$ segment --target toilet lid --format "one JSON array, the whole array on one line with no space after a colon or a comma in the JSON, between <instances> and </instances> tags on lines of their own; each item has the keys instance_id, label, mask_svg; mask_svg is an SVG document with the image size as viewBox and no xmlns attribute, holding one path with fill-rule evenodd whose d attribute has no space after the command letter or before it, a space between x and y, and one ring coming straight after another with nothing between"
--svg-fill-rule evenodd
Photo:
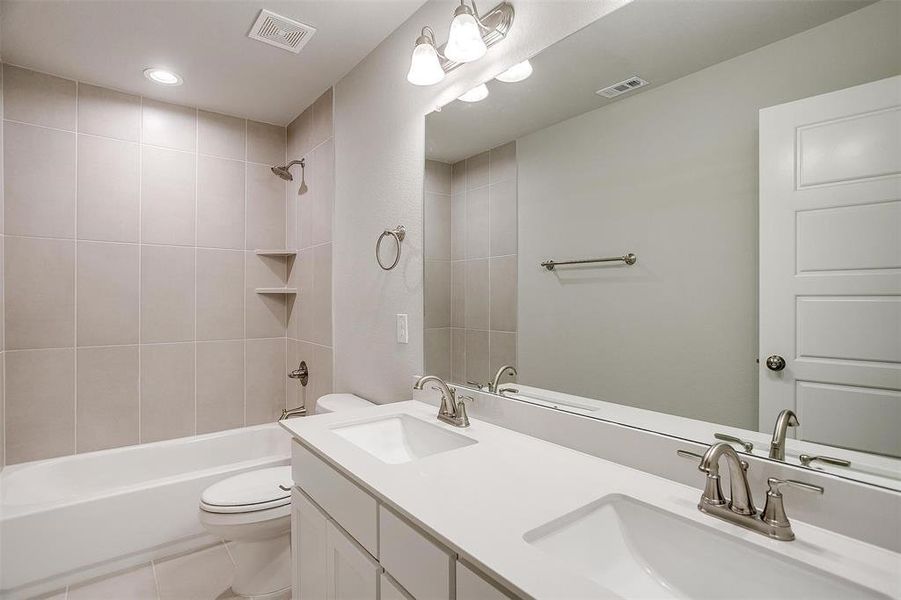
<instances>
[{"instance_id":1,"label":"toilet lid","mask_svg":"<svg viewBox=\"0 0 901 600\"><path fill-rule=\"evenodd\" d=\"M374 406L374 404L360 397L353 394L343 393L328 394L318 398L316 405L317 412L336 412L352 410Z\"/></svg>"},{"instance_id":2,"label":"toilet lid","mask_svg":"<svg viewBox=\"0 0 901 600\"><path fill-rule=\"evenodd\" d=\"M225 479L210 486L202 493L201 508L209 512L224 513L250 512L283 506L290 503L290 489L293 484L290 465L255 470ZM279 487L283 486L287 491Z\"/></svg>"}]
</instances>

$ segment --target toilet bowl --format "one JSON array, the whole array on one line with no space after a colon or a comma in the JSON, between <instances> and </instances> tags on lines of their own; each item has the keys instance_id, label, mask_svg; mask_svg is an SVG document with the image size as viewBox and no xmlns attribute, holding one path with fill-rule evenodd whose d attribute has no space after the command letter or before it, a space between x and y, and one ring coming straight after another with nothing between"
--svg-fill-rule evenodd
<instances>
[{"instance_id":1,"label":"toilet bowl","mask_svg":"<svg viewBox=\"0 0 901 600\"><path fill-rule=\"evenodd\" d=\"M274 599L290 598L291 589L290 522L292 477L290 465L250 471L215 483L203 492L200 503L200 522L208 532L231 543L229 548L236 567L231 590L238 596ZM317 399L316 414L350 410L373 406L370 402L351 394L330 394Z\"/></svg>"}]
</instances>

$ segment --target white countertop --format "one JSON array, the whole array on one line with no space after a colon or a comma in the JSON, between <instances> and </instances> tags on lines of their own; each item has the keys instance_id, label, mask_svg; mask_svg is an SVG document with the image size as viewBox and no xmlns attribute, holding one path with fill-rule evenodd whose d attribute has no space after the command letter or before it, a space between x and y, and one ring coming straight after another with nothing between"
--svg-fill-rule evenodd
<instances>
[{"instance_id":1,"label":"white countertop","mask_svg":"<svg viewBox=\"0 0 901 600\"><path fill-rule=\"evenodd\" d=\"M399 512L470 562L515 591L538 598L611 598L617 595L571 570L567 564L525 542L522 534L609 494L624 494L757 545L896 598L901 598L901 555L793 520L796 542L778 542L698 512L699 490L474 419L469 428L457 428L437 421L435 407L414 400L347 412L292 419L281 423L298 441L367 490L381 502ZM404 413L476 440L475 444L401 464L387 464L332 432L333 426ZM787 511L791 517L791 500L786 498ZM760 499L764 490L754 490L755 496Z\"/></svg>"}]
</instances>

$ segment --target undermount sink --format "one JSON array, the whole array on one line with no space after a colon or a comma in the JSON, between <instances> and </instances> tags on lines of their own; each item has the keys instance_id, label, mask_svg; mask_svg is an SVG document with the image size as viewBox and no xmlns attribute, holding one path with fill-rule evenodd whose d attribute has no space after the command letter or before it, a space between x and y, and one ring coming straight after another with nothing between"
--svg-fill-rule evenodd
<instances>
[{"instance_id":1,"label":"undermount sink","mask_svg":"<svg viewBox=\"0 0 901 600\"><path fill-rule=\"evenodd\" d=\"M333 432L384 462L391 464L403 463L477 443L474 439L460 435L405 414L334 427Z\"/></svg>"},{"instance_id":2,"label":"undermount sink","mask_svg":"<svg viewBox=\"0 0 901 600\"><path fill-rule=\"evenodd\" d=\"M888 599L883 595L780 554L773 553L717 530L624 495L609 495L528 532L523 537L526 542L567 564L569 568L626 598L765 599Z\"/></svg>"}]
</instances>

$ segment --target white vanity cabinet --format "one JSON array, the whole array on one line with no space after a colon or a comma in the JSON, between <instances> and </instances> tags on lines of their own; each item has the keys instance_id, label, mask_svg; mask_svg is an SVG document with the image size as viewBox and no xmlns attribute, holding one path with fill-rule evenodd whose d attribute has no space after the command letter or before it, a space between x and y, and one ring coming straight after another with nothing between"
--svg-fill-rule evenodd
<instances>
[{"instance_id":1,"label":"white vanity cabinet","mask_svg":"<svg viewBox=\"0 0 901 600\"><path fill-rule=\"evenodd\" d=\"M295 487L292 493L293 596L295 600L473 600L501 600L511 598L459 560L456 554L378 501L374 497L295 441L292 454L292 468Z\"/></svg>"}]
</instances>

